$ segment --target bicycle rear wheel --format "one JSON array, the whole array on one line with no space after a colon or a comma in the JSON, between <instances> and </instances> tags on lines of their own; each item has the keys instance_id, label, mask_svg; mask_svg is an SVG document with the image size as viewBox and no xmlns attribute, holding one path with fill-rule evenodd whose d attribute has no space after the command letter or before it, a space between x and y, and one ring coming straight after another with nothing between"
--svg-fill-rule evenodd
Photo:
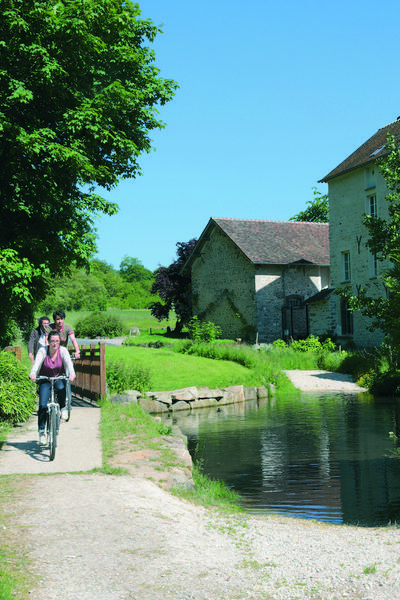
<instances>
[{"instance_id":1,"label":"bicycle rear wheel","mask_svg":"<svg viewBox=\"0 0 400 600\"><path fill-rule=\"evenodd\" d=\"M48 439L50 456L50 460L53 461L55 457L56 448L57 444L57 412L54 406L50 410L49 414L48 427Z\"/></svg>"}]
</instances>

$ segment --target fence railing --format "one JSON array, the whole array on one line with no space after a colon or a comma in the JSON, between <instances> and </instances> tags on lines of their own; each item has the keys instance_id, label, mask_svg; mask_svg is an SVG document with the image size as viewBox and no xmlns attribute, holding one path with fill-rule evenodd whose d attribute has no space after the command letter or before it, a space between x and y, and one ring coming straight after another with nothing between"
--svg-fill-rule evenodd
<instances>
[{"instance_id":1,"label":"fence railing","mask_svg":"<svg viewBox=\"0 0 400 600\"><path fill-rule=\"evenodd\" d=\"M89 347L82 345L80 349L80 358L74 361L74 367L76 375L76 380L71 384L72 394L92 400L97 400L106 396L106 375L105 352L105 343L100 343L97 345L92 343Z\"/></svg>"}]
</instances>

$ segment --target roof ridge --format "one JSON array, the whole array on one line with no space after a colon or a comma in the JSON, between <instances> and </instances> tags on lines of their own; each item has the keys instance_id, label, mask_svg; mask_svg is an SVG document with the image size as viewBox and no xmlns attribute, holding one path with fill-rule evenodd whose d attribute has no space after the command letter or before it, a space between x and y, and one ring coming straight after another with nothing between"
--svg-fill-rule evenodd
<instances>
[{"instance_id":1,"label":"roof ridge","mask_svg":"<svg viewBox=\"0 0 400 600\"><path fill-rule=\"evenodd\" d=\"M329 222L322 222L302 221L282 220L260 219L237 218L231 217L212 217L210 218L216 221L220 220L229 221L238 221L245 222L243 221L251 222L255 222L278 223L291 224L295 225L297 224L322 225L329 225Z\"/></svg>"}]
</instances>

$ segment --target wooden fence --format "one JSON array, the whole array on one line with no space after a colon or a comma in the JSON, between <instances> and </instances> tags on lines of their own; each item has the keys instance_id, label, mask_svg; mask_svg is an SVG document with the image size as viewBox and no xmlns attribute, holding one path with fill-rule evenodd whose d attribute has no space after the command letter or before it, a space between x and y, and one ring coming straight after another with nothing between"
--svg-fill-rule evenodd
<instances>
[{"instance_id":1,"label":"wooden fence","mask_svg":"<svg viewBox=\"0 0 400 600\"><path fill-rule=\"evenodd\" d=\"M74 360L74 367L76 374L76 379L71 385L72 393L77 396L95 401L106 396L106 375L105 352L105 343L100 343L97 345L92 343L89 347L82 345L80 349L80 359Z\"/></svg>"},{"instance_id":2,"label":"wooden fence","mask_svg":"<svg viewBox=\"0 0 400 600\"><path fill-rule=\"evenodd\" d=\"M71 385L72 393L77 396L94 401L106 396L106 375L105 352L105 343L99 343L98 345L92 344L88 347L83 344L80 350L80 359L74 360L74 367L76 374L76 379ZM3 351L13 352L17 359L21 361L21 346L7 346ZM70 350L71 354L74 352Z\"/></svg>"},{"instance_id":3,"label":"wooden fence","mask_svg":"<svg viewBox=\"0 0 400 600\"><path fill-rule=\"evenodd\" d=\"M22 357L21 352L21 346L9 346L4 348L4 351L11 352L13 352L18 360L21 361Z\"/></svg>"}]
</instances>

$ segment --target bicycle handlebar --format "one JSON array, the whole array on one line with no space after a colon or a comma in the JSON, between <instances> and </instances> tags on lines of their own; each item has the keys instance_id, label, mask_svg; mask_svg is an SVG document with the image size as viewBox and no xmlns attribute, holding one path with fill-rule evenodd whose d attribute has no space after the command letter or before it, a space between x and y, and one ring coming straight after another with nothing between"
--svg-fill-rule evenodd
<instances>
[{"instance_id":1,"label":"bicycle handlebar","mask_svg":"<svg viewBox=\"0 0 400 600\"><path fill-rule=\"evenodd\" d=\"M69 377L66 375L61 375L52 377L50 376L45 376L41 375L36 377L35 381L44 380L50 381L61 380L69 380Z\"/></svg>"}]
</instances>

